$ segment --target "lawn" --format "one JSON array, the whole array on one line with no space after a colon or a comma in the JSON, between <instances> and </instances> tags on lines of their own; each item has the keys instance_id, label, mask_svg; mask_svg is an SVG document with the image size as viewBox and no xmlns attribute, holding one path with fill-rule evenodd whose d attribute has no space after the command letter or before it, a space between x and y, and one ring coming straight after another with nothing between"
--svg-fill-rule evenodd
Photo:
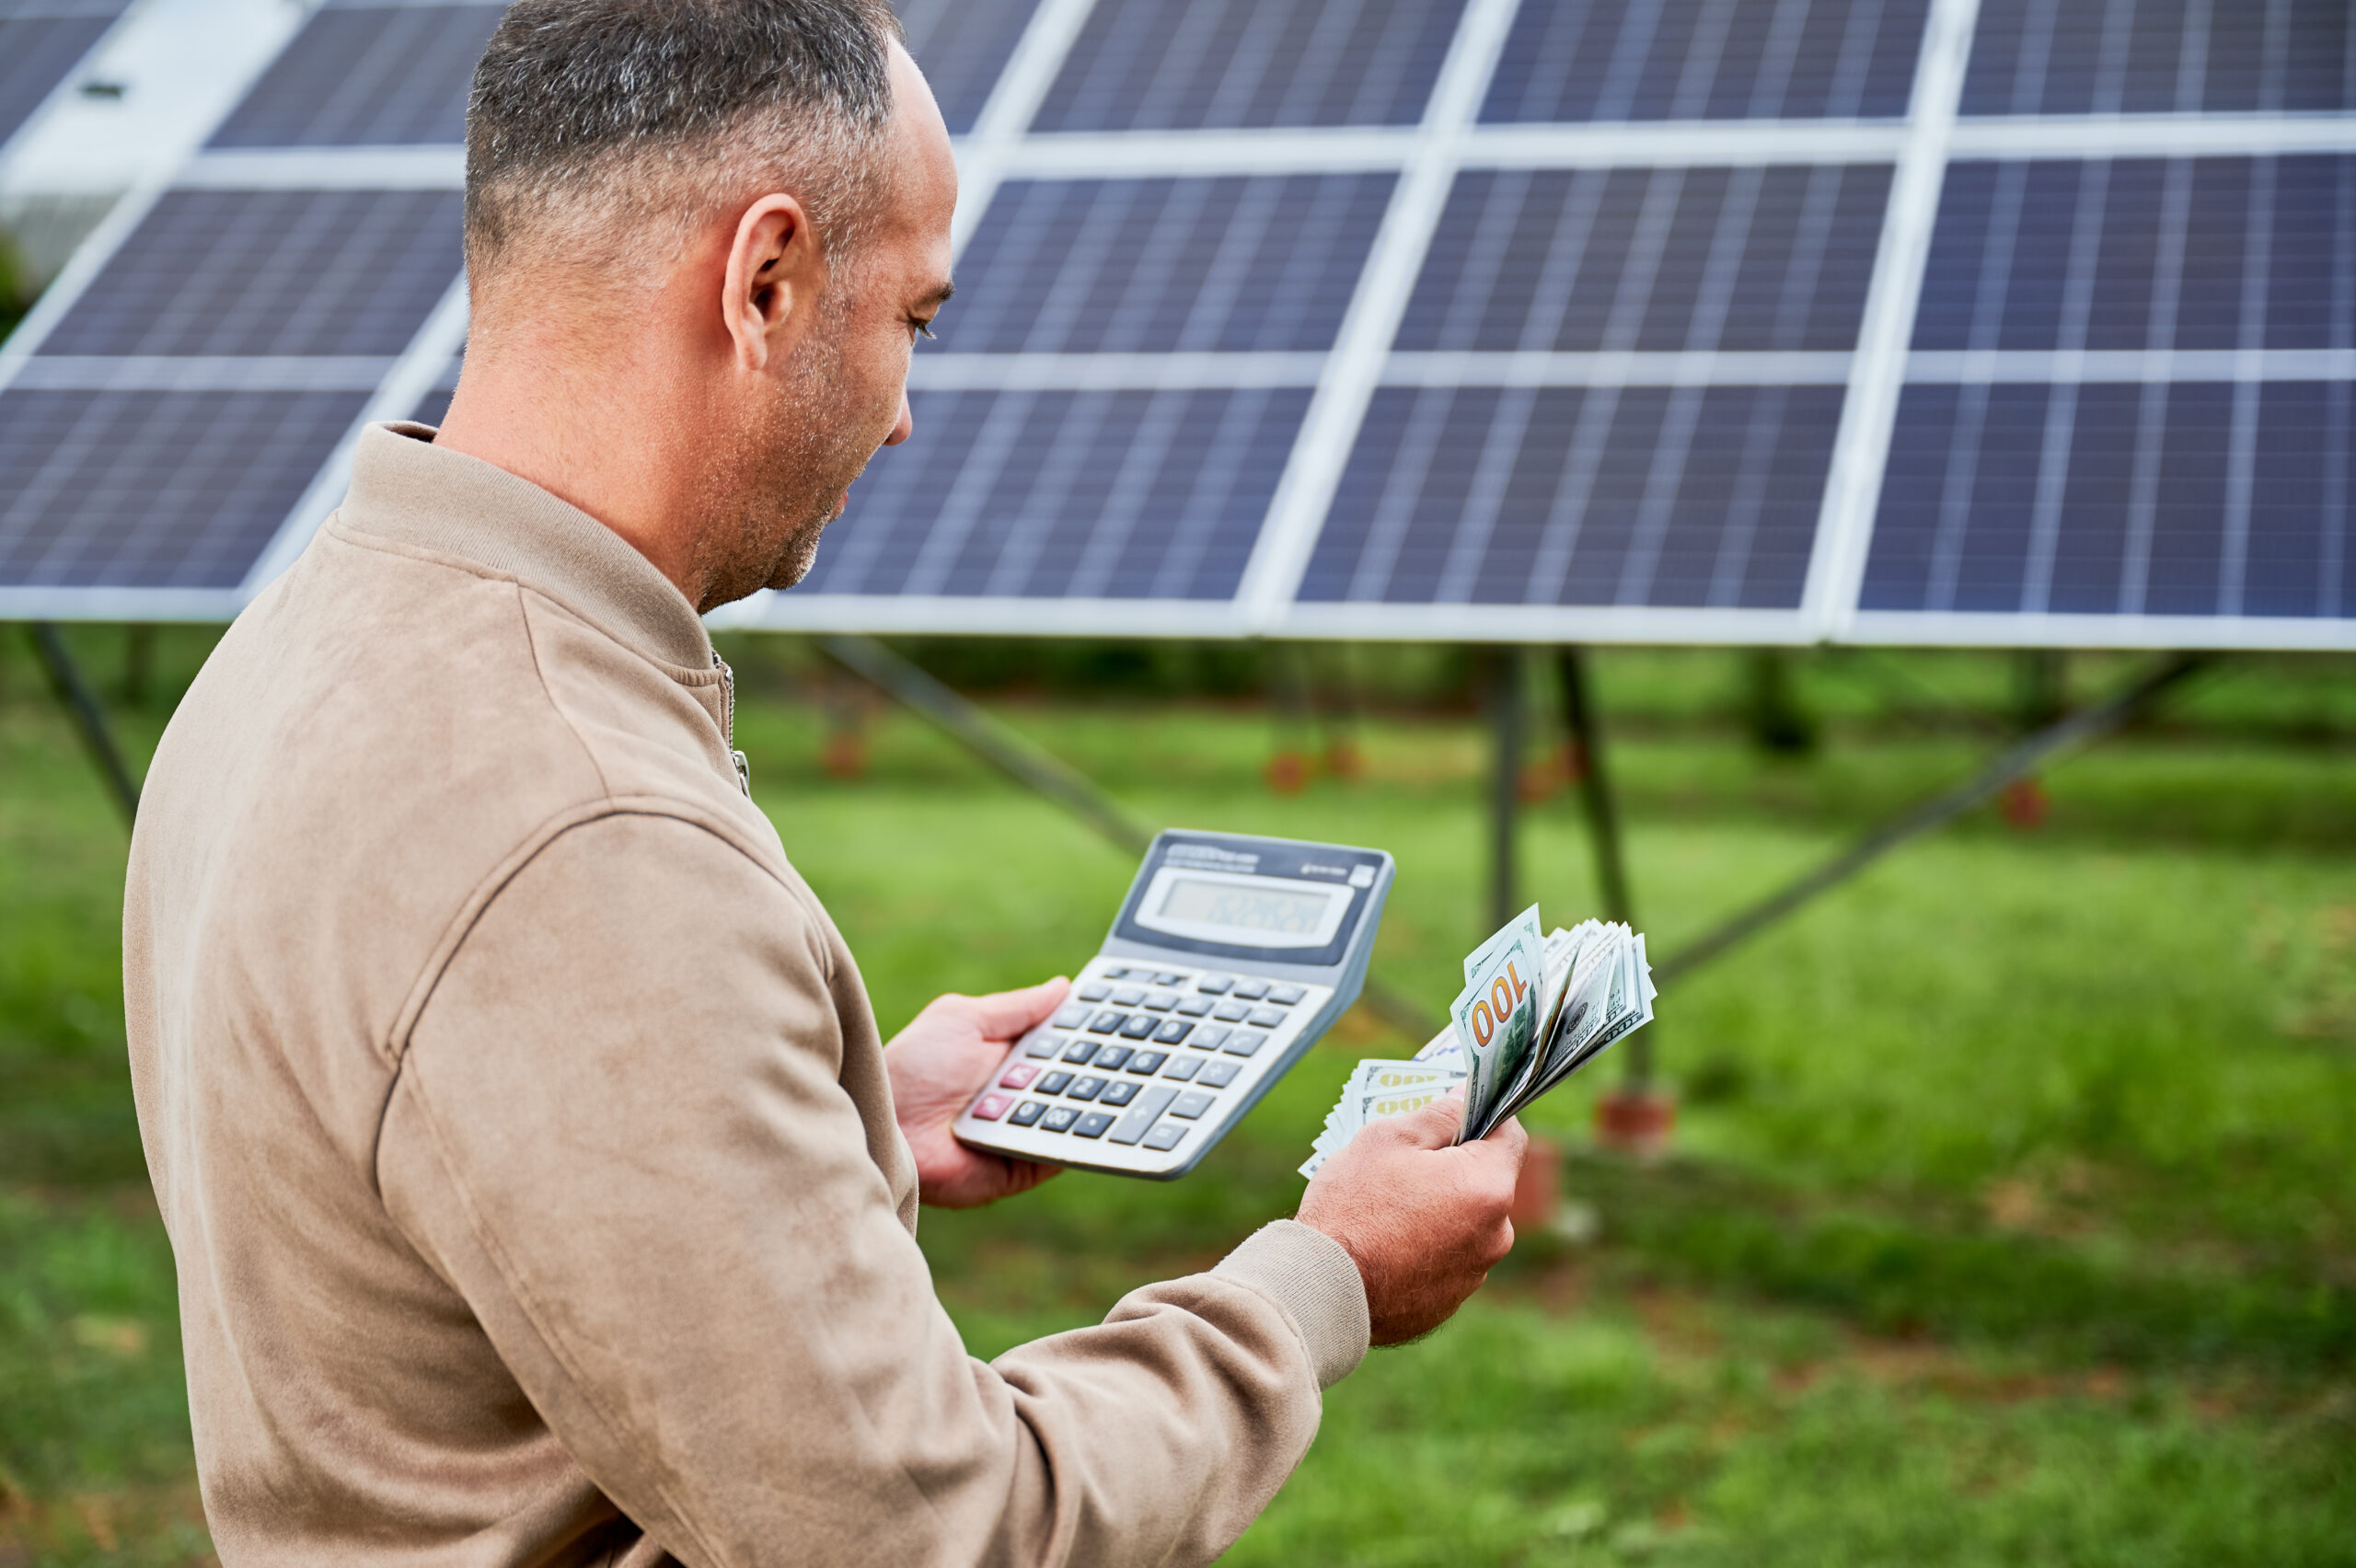
<instances>
[{"instance_id":1,"label":"lawn","mask_svg":"<svg viewBox=\"0 0 2356 1568\"><path fill-rule=\"evenodd\" d=\"M1332 1394L1317 1446L1232 1563L2356 1563L2356 663L2228 663L2157 723L2054 770L2046 824L2022 833L1985 813L1915 846L1661 997L1657 1048L1683 1101L1674 1154L1643 1166L1597 1154L1585 1132L1610 1059L1530 1116L1566 1148L1565 1233L1530 1235L1461 1319L1418 1346L1380 1353ZM0 1563L203 1562L176 1346L169 1259L146 1191L122 1065L116 941L122 833L15 641L0 667ZM756 795L856 949L887 1030L941 989L994 989L1071 968L1094 949L1130 861L903 715L875 719L860 778L829 778L801 655L773 644L737 649ZM1721 655L1601 655L1643 923L1658 957L1997 744L2006 665L1976 656L1810 655L1799 685L1826 737L1807 756L1767 757L1724 720L1731 663ZM1358 728L1366 772L1279 797L1261 781L1276 728L1259 702L1025 696L1016 682L994 708L1154 821L1379 844L1401 862L1375 967L1438 1014L1483 923L1482 734L1436 701L1379 707ZM1403 1045L1361 1009L1346 1020L1191 1179L1168 1186L1074 1174L994 1211L926 1216L922 1242L976 1354L1095 1319L1130 1286L1206 1262L1299 1197L1294 1168L1351 1061ZM1552 919L1586 913L1593 884L1572 801L1559 792L1530 806L1521 874ZM154 686L176 690L202 639L167 637ZM122 717L143 753L159 724L162 698ZM110 680L116 644L94 630L82 642ZM2125 672L2117 662L2079 671L2087 690Z\"/></svg>"}]
</instances>

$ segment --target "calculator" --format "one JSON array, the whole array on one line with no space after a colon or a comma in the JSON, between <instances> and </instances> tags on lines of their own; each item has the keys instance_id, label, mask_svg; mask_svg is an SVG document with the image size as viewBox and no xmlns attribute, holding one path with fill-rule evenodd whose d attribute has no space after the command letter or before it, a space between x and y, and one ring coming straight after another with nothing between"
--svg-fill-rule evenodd
<instances>
[{"instance_id":1,"label":"calculator","mask_svg":"<svg viewBox=\"0 0 2356 1568\"><path fill-rule=\"evenodd\" d=\"M1395 865L1384 851L1292 840L1171 829L1156 836L1098 954L1080 970L1068 1003L1018 1043L953 1127L966 1145L1003 1155L1115 1174L1171 1181L1188 1172L1357 997Z\"/></svg>"}]
</instances>

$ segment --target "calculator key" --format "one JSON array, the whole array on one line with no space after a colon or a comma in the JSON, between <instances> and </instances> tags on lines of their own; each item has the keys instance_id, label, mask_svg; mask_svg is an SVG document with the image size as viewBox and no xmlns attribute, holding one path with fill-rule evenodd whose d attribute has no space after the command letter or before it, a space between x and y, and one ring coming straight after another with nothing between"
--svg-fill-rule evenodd
<instances>
[{"instance_id":1,"label":"calculator key","mask_svg":"<svg viewBox=\"0 0 2356 1568\"><path fill-rule=\"evenodd\" d=\"M1010 1124L1017 1126L1030 1126L1038 1122L1048 1108L1044 1102L1037 1101L1026 1101L1013 1111L1007 1119Z\"/></svg>"},{"instance_id":2,"label":"calculator key","mask_svg":"<svg viewBox=\"0 0 2356 1568\"><path fill-rule=\"evenodd\" d=\"M983 1094L973 1105L970 1113L976 1119L992 1121L1001 1119L1013 1102L1011 1096L995 1092Z\"/></svg>"},{"instance_id":3,"label":"calculator key","mask_svg":"<svg viewBox=\"0 0 2356 1568\"><path fill-rule=\"evenodd\" d=\"M1224 1043L1231 1032L1223 1026L1207 1025L1198 1029L1192 1037L1191 1043L1195 1049L1206 1051L1217 1050Z\"/></svg>"},{"instance_id":4,"label":"calculator key","mask_svg":"<svg viewBox=\"0 0 2356 1568\"><path fill-rule=\"evenodd\" d=\"M1208 1092L1192 1091L1178 1096L1169 1111L1170 1115L1192 1121L1197 1118L1214 1103L1215 1096Z\"/></svg>"},{"instance_id":5,"label":"calculator key","mask_svg":"<svg viewBox=\"0 0 2356 1568\"><path fill-rule=\"evenodd\" d=\"M1287 1016L1284 1009L1272 1007L1262 1007L1252 1009L1249 1021L1257 1029L1273 1029L1282 1025Z\"/></svg>"},{"instance_id":6,"label":"calculator key","mask_svg":"<svg viewBox=\"0 0 2356 1568\"><path fill-rule=\"evenodd\" d=\"M1138 1051L1129 1061L1126 1070L1133 1074L1149 1077L1158 1071L1167 1058L1167 1054L1160 1051Z\"/></svg>"},{"instance_id":7,"label":"calculator key","mask_svg":"<svg viewBox=\"0 0 2356 1568\"><path fill-rule=\"evenodd\" d=\"M1103 984L1092 983L1078 986L1073 994L1082 1001L1093 1003L1105 1001L1110 994L1110 987Z\"/></svg>"},{"instance_id":8,"label":"calculator key","mask_svg":"<svg viewBox=\"0 0 2356 1568\"><path fill-rule=\"evenodd\" d=\"M1246 979L1236 984L1233 990L1233 996L1249 1000L1257 1000L1266 997L1269 987L1268 982L1259 979Z\"/></svg>"},{"instance_id":9,"label":"calculator key","mask_svg":"<svg viewBox=\"0 0 2356 1568\"><path fill-rule=\"evenodd\" d=\"M999 1087L1013 1090L1022 1090L1029 1087L1041 1072L1041 1067L1025 1063L1014 1065L1009 1068L999 1081Z\"/></svg>"},{"instance_id":10,"label":"calculator key","mask_svg":"<svg viewBox=\"0 0 2356 1568\"><path fill-rule=\"evenodd\" d=\"M1109 1009L1096 1013L1088 1022L1089 1032L1099 1033L1112 1033L1119 1030L1127 1020L1127 1015Z\"/></svg>"},{"instance_id":11,"label":"calculator key","mask_svg":"<svg viewBox=\"0 0 2356 1568\"><path fill-rule=\"evenodd\" d=\"M1112 1106L1126 1106L1136 1097L1141 1086L1133 1081L1122 1080L1107 1084L1098 1100L1100 1103Z\"/></svg>"},{"instance_id":12,"label":"calculator key","mask_svg":"<svg viewBox=\"0 0 2356 1568\"><path fill-rule=\"evenodd\" d=\"M1104 1078L1091 1075L1081 1077L1072 1083L1066 1092L1067 1098L1081 1101L1090 1101L1095 1099L1104 1087Z\"/></svg>"},{"instance_id":13,"label":"calculator key","mask_svg":"<svg viewBox=\"0 0 2356 1568\"><path fill-rule=\"evenodd\" d=\"M1244 1057L1253 1056L1266 1042L1265 1034L1252 1031L1236 1031L1229 1036L1221 1048L1228 1054Z\"/></svg>"},{"instance_id":14,"label":"calculator key","mask_svg":"<svg viewBox=\"0 0 2356 1568\"><path fill-rule=\"evenodd\" d=\"M1164 1121L1147 1134L1143 1141L1146 1147L1158 1151L1169 1151L1184 1139L1189 1128L1184 1124Z\"/></svg>"},{"instance_id":15,"label":"calculator key","mask_svg":"<svg viewBox=\"0 0 2356 1568\"><path fill-rule=\"evenodd\" d=\"M1046 1095L1058 1095L1072 1080L1074 1075L1068 1072L1057 1071L1048 1073L1039 1079L1035 1086L1037 1092Z\"/></svg>"},{"instance_id":16,"label":"calculator key","mask_svg":"<svg viewBox=\"0 0 2356 1568\"><path fill-rule=\"evenodd\" d=\"M1231 1023L1245 1021L1252 1010L1248 1006L1241 1002L1231 1001L1220 1004L1214 1009L1212 1016L1222 1021Z\"/></svg>"},{"instance_id":17,"label":"calculator key","mask_svg":"<svg viewBox=\"0 0 2356 1568\"><path fill-rule=\"evenodd\" d=\"M1038 1124L1043 1130L1053 1132L1063 1132L1071 1128L1080 1113L1077 1107L1066 1106L1057 1106L1045 1111Z\"/></svg>"},{"instance_id":18,"label":"calculator key","mask_svg":"<svg viewBox=\"0 0 2356 1568\"><path fill-rule=\"evenodd\" d=\"M1063 1057L1064 1061L1076 1065L1087 1065L1095 1055L1101 1043L1084 1039L1079 1039L1072 1042Z\"/></svg>"},{"instance_id":19,"label":"calculator key","mask_svg":"<svg viewBox=\"0 0 2356 1568\"><path fill-rule=\"evenodd\" d=\"M1177 1003L1175 1010L1179 1015L1199 1018L1209 1013L1214 1004L1209 997L1197 996L1184 998Z\"/></svg>"},{"instance_id":20,"label":"calculator key","mask_svg":"<svg viewBox=\"0 0 2356 1568\"><path fill-rule=\"evenodd\" d=\"M1068 1003L1058 1009L1051 1020L1055 1027L1062 1029L1075 1029L1080 1027L1089 1016L1090 1009L1081 1003Z\"/></svg>"},{"instance_id":21,"label":"calculator key","mask_svg":"<svg viewBox=\"0 0 2356 1568\"><path fill-rule=\"evenodd\" d=\"M1153 977L1155 984L1166 986L1183 985L1187 977L1182 973L1164 971L1156 974Z\"/></svg>"},{"instance_id":22,"label":"calculator key","mask_svg":"<svg viewBox=\"0 0 2356 1568\"><path fill-rule=\"evenodd\" d=\"M1212 974L1200 976L1196 982L1196 988L1201 992L1213 995L1221 995L1227 993L1234 983L1232 977L1225 974Z\"/></svg>"},{"instance_id":23,"label":"calculator key","mask_svg":"<svg viewBox=\"0 0 2356 1568\"><path fill-rule=\"evenodd\" d=\"M1103 1072L1118 1071L1128 1060L1133 1054L1132 1048L1108 1043L1101 1048L1094 1057L1091 1065Z\"/></svg>"},{"instance_id":24,"label":"calculator key","mask_svg":"<svg viewBox=\"0 0 2356 1568\"><path fill-rule=\"evenodd\" d=\"M1149 1009L1166 1012L1172 1009L1179 999L1174 993L1159 991L1149 996L1144 1004Z\"/></svg>"},{"instance_id":25,"label":"calculator key","mask_svg":"<svg viewBox=\"0 0 2356 1568\"><path fill-rule=\"evenodd\" d=\"M1125 986L1114 989L1112 1000L1117 1005L1126 1007L1138 1005L1143 1001L1146 994L1144 988L1135 986Z\"/></svg>"},{"instance_id":26,"label":"calculator key","mask_svg":"<svg viewBox=\"0 0 2356 1568\"><path fill-rule=\"evenodd\" d=\"M1180 1018L1172 1018L1162 1022L1153 1035L1154 1041L1165 1044L1175 1044L1184 1042L1195 1026L1189 1021Z\"/></svg>"},{"instance_id":27,"label":"calculator key","mask_svg":"<svg viewBox=\"0 0 2356 1568\"><path fill-rule=\"evenodd\" d=\"M1161 1022L1149 1014L1139 1013L1129 1018L1121 1027L1120 1033L1126 1038L1141 1040L1149 1037Z\"/></svg>"},{"instance_id":28,"label":"calculator key","mask_svg":"<svg viewBox=\"0 0 2356 1568\"><path fill-rule=\"evenodd\" d=\"M1305 997L1306 993L1304 988L1296 985L1286 984L1271 986L1266 998L1271 1002L1288 1007L1299 1003Z\"/></svg>"},{"instance_id":29,"label":"calculator key","mask_svg":"<svg viewBox=\"0 0 2356 1568\"><path fill-rule=\"evenodd\" d=\"M1034 1032L1028 1039L1025 1049L1028 1055L1036 1058L1052 1058L1065 1047L1066 1040L1064 1036L1043 1030Z\"/></svg>"},{"instance_id":30,"label":"calculator key","mask_svg":"<svg viewBox=\"0 0 2356 1568\"><path fill-rule=\"evenodd\" d=\"M1131 972L1126 967L1114 966L1106 968L1101 972L1107 978L1116 980L1127 978Z\"/></svg>"},{"instance_id":31,"label":"calculator key","mask_svg":"<svg viewBox=\"0 0 2356 1568\"><path fill-rule=\"evenodd\" d=\"M1094 1112L1082 1115L1072 1130L1075 1136L1089 1138L1099 1137L1112 1125L1115 1118L1111 1113Z\"/></svg>"},{"instance_id":32,"label":"calculator key","mask_svg":"<svg viewBox=\"0 0 2356 1568\"><path fill-rule=\"evenodd\" d=\"M1240 1063L1222 1061L1209 1061L1204 1066L1195 1081L1206 1088L1222 1088L1230 1083L1242 1069Z\"/></svg>"},{"instance_id":33,"label":"calculator key","mask_svg":"<svg viewBox=\"0 0 2356 1568\"><path fill-rule=\"evenodd\" d=\"M1109 1135L1109 1142L1135 1145L1161 1114L1163 1109L1177 1091L1169 1088L1144 1087L1133 1108L1120 1121Z\"/></svg>"},{"instance_id":34,"label":"calculator key","mask_svg":"<svg viewBox=\"0 0 2356 1568\"><path fill-rule=\"evenodd\" d=\"M1192 1079L1197 1071L1204 1064L1204 1058L1193 1056L1178 1056L1168 1064L1161 1075L1164 1078L1182 1082Z\"/></svg>"}]
</instances>

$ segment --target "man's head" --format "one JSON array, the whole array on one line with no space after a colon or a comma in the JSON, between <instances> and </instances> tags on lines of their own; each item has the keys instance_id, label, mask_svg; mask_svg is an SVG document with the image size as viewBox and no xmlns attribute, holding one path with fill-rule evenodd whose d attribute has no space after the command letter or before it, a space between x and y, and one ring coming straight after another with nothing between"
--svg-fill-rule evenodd
<instances>
[{"instance_id":1,"label":"man's head","mask_svg":"<svg viewBox=\"0 0 2356 1568\"><path fill-rule=\"evenodd\" d=\"M581 430L642 421L676 467L658 525L676 537L650 540L628 500L608 500L603 514L707 608L767 585L788 586L809 570L821 530L875 448L907 435L905 382L912 339L945 299L955 176L945 128L884 0L520 0L503 17L479 66L469 111L466 240L473 312L467 378L501 389L474 396L464 380L451 415L465 447L502 418L578 409ZM567 449L555 466L577 469L595 455ZM532 444L546 454L567 448L560 433ZM548 408L523 409L536 386Z\"/></svg>"}]
</instances>

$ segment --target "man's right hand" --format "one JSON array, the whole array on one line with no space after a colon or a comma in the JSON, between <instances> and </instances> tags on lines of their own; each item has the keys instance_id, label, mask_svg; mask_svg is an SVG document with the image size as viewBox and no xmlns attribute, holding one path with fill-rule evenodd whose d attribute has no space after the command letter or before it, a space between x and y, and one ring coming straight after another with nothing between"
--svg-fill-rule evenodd
<instances>
[{"instance_id":1,"label":"man's right hand","mask_svg":"<svg viewBox=\"0 0 2356 1568\"><path fill-rule=\"evenodd\" d=\"M1413 1113L1370 1123L1322 1167L1303 1195L1297 1220L1335 1239L1357 1262L1366 1289L1373 1344L1398 1344L1427 1333L1450 1318L1513 1245L1510 1208L1528 1139L1517 1120L1509 1120L1482 1140L1453 1146L1464 1105L1461 1093L1453 1093Z\"/></svg>"}]
</instances>

